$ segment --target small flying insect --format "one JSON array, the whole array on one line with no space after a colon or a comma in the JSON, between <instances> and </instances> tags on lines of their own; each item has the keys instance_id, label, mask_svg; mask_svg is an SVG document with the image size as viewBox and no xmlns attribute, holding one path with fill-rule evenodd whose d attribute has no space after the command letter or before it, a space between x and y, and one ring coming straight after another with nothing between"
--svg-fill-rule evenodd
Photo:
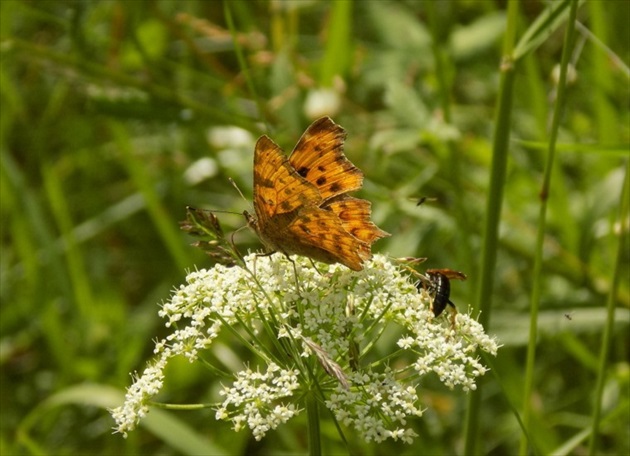
<instances>
[{"instance_id":1,"label":"small flying insect","mask_svg":"<svg viewBox=\"0 0 630 456\"><path fill-rule=\"evenodd\" d=\"M417 199L417 201L416 206L420 206L426 202L427 201L433 202L438 200L434 197L423 196Z\"/></svg>"},{"instance_id":2,"label":"small flying insect","mask_svg":"<svg viewBox=\"0 0 630 456\"><path fill-rule=\"evenodd\" d=\"M433 298L431 309L436 318L449 306L449 310L451 314L451 326L455 327L455 319L457 312L456 306L450 299L450 280L454 279L459 280L466 280L467 276L461 272L449 269L427 269L425 280L420 280L416 285L419 291L422 288L426 289Z\"/></svg>"}]
</instances>

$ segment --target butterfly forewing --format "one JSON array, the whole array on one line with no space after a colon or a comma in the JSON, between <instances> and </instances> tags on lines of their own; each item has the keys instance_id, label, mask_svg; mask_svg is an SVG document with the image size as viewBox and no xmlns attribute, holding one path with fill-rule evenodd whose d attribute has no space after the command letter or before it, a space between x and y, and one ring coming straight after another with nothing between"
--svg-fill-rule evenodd
<instances>
[{"instance_id":1,"label":"butterfly forewing","mask_svg":"<svg viewBox=\"0 0 630 456\"><path fill-rule=\"evenodd\" d=\"M327 200L337 195L354 191L361 188L363 179L363 173L349 161L343 153L343 145L346 134L344 129L335 123L327 116L314 122L301 137L289 158L290 163L298 174L317 187L323 199Z\"/></svg>"},{"instance_id":2,"label":"butterfly forewing","mask_svg":"<svg viewBox=\"0 0 630 456\"><path fill-rule=\"evenodd\" d=\"M321 197L317 189L298 175L289 163L279 146L266 136L261 136L256 145L254 163L254 204L258 221L267 220L275 215L292 212L310 202L321 202Z\"/></svg>"}]
</instances>

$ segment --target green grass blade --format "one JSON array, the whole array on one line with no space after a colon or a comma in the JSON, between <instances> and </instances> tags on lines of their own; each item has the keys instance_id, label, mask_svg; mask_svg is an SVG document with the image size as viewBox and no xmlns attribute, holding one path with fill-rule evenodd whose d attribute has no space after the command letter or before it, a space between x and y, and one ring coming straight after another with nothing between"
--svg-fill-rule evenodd
<instances>
[{"instance_id":1,"label":"green grass blade","mask_svg":"<svg viewBox=\"0 0 630 456\"><path fill-rule=\"evenodd\" d=\"M352 18L352 13L354 2L350 1L339 1L331 3L330 22L327 35L327 41L324 56L321 61L319 82L321 86L326 87L332 86L334 77L345 76L351 61L349 58L352 54L351 30Z\"/></svg>"},{"instance_id":2,"label":"green grass blade","mask_svg":"<svg viewBox=\"0 0 630 456\"><path fill-rule=\"evenodd\" d=\"M135 156L126 130L118 123L110 122L109 125L122 156L124 165L137 188L143 195L148 212L177 266L182 271L191 266L188 254L184 248L177 222L166 210L160 201L160 197L156 191L156 186L150 179L142 162Z\"/></svg>"},{"instance_id":3,"label":"green grass blade","mask_svg":"<svg viewBox=\"0 0 630 456\"><path fill-rule=\"evenodd\" d=\"M18 439L32 450L36 448L35 441L31 436L31 430L47 413L56 408L77 405L97 407L105 410L119 406L124 400L124 394L119 390L106 385L92 384L81 384L64 389L49 397L28 414L21 424L18 433ZM178 418L173 413L156 408L152 408L150 412L139 425L161 439L172 448L186 455L210 454L215 455L226 455L231 454L209 440ZM35 452L45 454L39 451Z\"/></svg>"},{"instance_id":4,"label":"green grass blade","mask_svg":"<svg viewBox=\"0 0 630 456\"><path fill-rule=\"evenodd\" d=\"M540 45L548 39L551 34L565 22L569 13L570 0L563 0L558 2L552 2L546 11L536 19L523 35L514 49L513 57L516 61L537 49Z\"/></svg>"},{"instance_id":5,"label":"green grass blade","mask_svg":"<svg viewBox=\"0 0 630 456\"><path fill-rule=\"evenodd\" d=\"M513 0L508 3L508 19L503 51L503 61L501 67L501 77L496 111L491 170L486 209L486 218L484 224L483 243L478 296L474 310L481 312L479 320L484 327L488 326L490 319L493 287L497 252L499 247L498 236L510 138L514 79L514 63L511 59L516 27L519 2ZM479 417L481 413L481 401L483 386L483 382L479 382L478 389L470 394L467 408L465 432L465 454L477 454L477 448L480 435L479 430Z\"/></svg>"},{"instance_id":6,"label":"green grass blade","mask_svg":"<svg viewBox=\"0 0 630 456\"><path fill-rule=\"evenodd\" d=\"M542 188L540 192L541 199L533 269L533 280L530 307L530 320L529 339L526 366L523 399L523 419L525 426L529 428L532 412L531 396L533 390L538 328L538 317L544 277L542 273L544 241L547 229L546 221L551 180L554 168L555 146L558 136L558 132L566 98L566 84L569 61L573 48L575 29L575 18L577 13L578 1L572 0L567 29L565 36L561 65L560 79L558 86L558 94L554 110ZM533 445L523 434L520 444L520 454L526 454L528 445Z\"/></svg>"},{"instance_id":7,"label":"green grass blade","mask_svg":"<svg viewBox=\"0 0 630 456\"><path fill-rule=\"evenodd\" d=\"M620 200L618 221L619 231L615 265L613 272L613 282L607 300L607 320L602 339L594 401L591 435L588 454L593 455L598 453L598 440L602 410L603 395L608 372L609 356L613 335L613 328L615 320L615 310L617 299L617 294L622 277L623 263L628 261L628 234L629 230L628 223L630 200L630 163L626 161L626 172Z\"/></svg>"}]
</instances>

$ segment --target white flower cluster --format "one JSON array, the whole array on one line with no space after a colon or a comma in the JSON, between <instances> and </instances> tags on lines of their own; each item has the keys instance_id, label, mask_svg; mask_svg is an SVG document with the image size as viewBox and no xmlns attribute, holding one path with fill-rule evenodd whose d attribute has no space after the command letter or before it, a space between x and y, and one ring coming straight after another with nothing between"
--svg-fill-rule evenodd
<instances>
[{"instance_id":1,"label":"white flower cluster","mask_svg":"<svg viewBox=\"0 0 630 456\"><path fill-rule=\"evenodd\" d=\"M256 440L261 440L268 431L287 421L301 411L293 404L276 403L279 399L292 396L293 392L299 388L298 378L299 370L290 371L282 369L274 363L270 363L265 374L247 369L236 374L236 380L231 388L224 386L220 394L226 398L222 405L217 409L216 419L231 420L235 431L241 430L246 422Z\"/></svg>"},{"instance_id":2,"label":"white flower cluster","mask_svg":"<svg viewBox=\"0 0 630 456\"><path fill-rule=\"evenodd\" d=\"M346 426L355 428L363 437L366 442L374 441L381 442L388 438L399 439L406 443L412 443L417 434L411 429L399 427L392 430L387 428L392 423L399 426L406 426L408 416L422 416L422 411L415 406L418 401L416 390L413 386L404 386L401 382L397 381L391 370L387 369L384 373L366 372L354 372L349 376L353 389L346 389L339 385L330 395L330 399L326 401L326 406L334 413L337 420Z\"/></svg>"},{"instance_id":3,"label":"white flower cluster","mask_svg":"<svg viewBox=\"0 0 630 456\"><path fill-rule=\"evenodd\" d=\"M134 430L140 420L148 413L149 409L148 401L160 391L163 384L164 373L163 373L168 357L163 355L154 360L144 371L141 377L137 378L131 387L128 388L123 405L110 411L118 426L114 429L126 438L128 432Z\"/></svg>"},{"instance_id":4,"label":"white flower cluster","mask_svg":"<svg viewBox=\"0 0 630 456\"><path fill-rule=\"evenodd\" d=\"M155 346L155 359L129 389L124 405L111 412L117 423L116 430L126 435L148 411L148 402L162 387L162 371L171 356L182 355L193 361L197 359L199 351L207 349L224 326L245 326L248 345L254 348L267 367L265 374L248 369L237 373L233 386L223 388L224 401L217 409L216 418L232 421L234 431L249 426L257 440L301 411L299 405L280 400L293 397L294 402L312 390L314 380L320 385L324 403L341 423L354 429L367 441L381 441L388 438L410 443L416 434L408 427L407 418L421 415L415 384L422 375L433 372L449 387L461 386L465 390L475 389L475 378L487 372L476 357L477 349L495 355L498 347L496 341L484 333L482 327L467 314L458 314L455 330L443 319L433 321L428 294L418 292L405 269L381 255L375 255L362 271L354 272L340 265L318 265L318 272L306 258L294 258L294 264L281 255L262 257L251 255L245 259L252 274L247 269L218 266L189 274L186 285L181 286L160 312L167 325L179 328ZM379 344L381 336L386 329L400 332L397 351L388 355L387 362L373 359L372 349ZM274 338L278 345L264 348L260 331ZM308 364L314 352L321 368L312 380L312 364ZM399 366L400 371L390 370L389 364ZM400 360L407 360L402 369Z\"/></svg>"}]
</instances>

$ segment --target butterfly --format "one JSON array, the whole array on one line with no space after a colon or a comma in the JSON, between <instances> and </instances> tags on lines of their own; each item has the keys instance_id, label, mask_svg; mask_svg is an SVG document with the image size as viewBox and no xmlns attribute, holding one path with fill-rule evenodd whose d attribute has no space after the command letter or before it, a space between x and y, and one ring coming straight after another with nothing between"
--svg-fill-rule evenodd
<instances>
[{"instance_id":1,"label":"butterfly","mask_svg":"<svg viewBox=\"0 0 630 456\"><path fill-rule=\"evenodd\" d=\"M370 221L371 205L369 201L352 197L347 193L360 189L363 181L363 173L347 159L343 152L345 130L326 116L312 123L303 134L289 157L285 156L281 148L264 134L256 143L254 157L254 179L253 200L255 215L243 212L247 222L270 252L281 252L285 255L297 254L324 263L340 263L355 271L363 270L363 262L371 258L371 246L376 240L390 235Z\"/></svg>"}]
</instances>

